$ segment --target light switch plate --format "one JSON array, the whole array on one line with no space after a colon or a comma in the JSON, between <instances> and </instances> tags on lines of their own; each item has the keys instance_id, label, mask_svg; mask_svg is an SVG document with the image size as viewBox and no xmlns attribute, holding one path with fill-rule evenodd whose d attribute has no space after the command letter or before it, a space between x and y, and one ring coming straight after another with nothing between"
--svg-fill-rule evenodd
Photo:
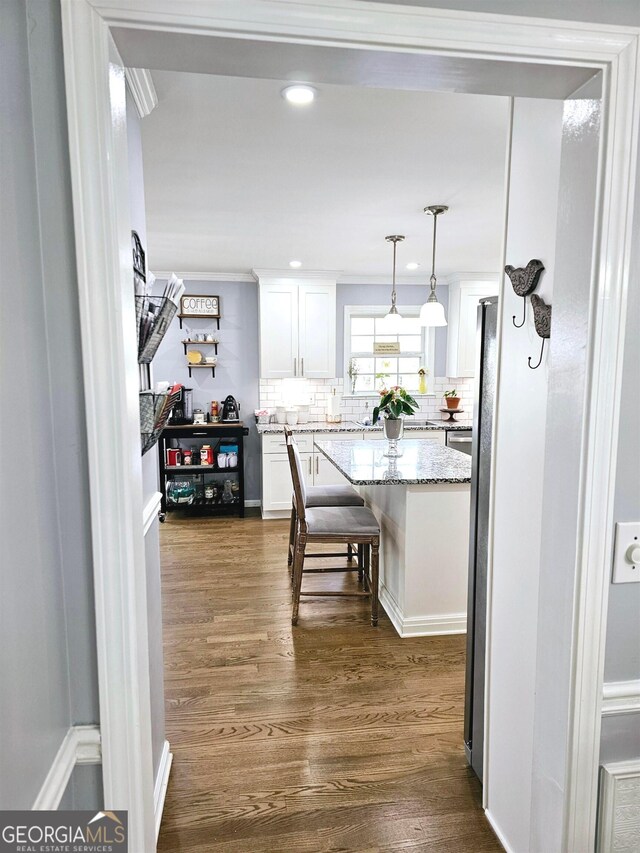
<instances>
[{"instance_id":1,"label":"light switch plate","mask_svg":"<svg viewBox=\"0 0 640 853\"><path fill-rule=\"evenodd\" d=\"M632 562L631 552L635 547L640 549L640 522L616 523L613 571L612 583L625 583L640 582L640 564Z\"/></svg>"}]
</instances>

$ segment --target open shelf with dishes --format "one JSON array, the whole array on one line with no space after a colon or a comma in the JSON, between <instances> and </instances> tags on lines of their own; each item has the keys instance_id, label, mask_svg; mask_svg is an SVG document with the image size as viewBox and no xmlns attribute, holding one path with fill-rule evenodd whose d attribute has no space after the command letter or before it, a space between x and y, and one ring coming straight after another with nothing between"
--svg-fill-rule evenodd
<instances>
[{"instance_id":1,"label":"open shelf with dishes","mask_svg":"<svg viewBox=\"0 0 640 853\"><path fill-rule=\"evenodd\" d=\"M248 432L241 422L167 426L161 435L159 450L159 471L162 496L160 519L164 521L167 513L179 510L191 513L218 515L235 514L244 517L244 437Z\"/></svg>"}]
</instances>

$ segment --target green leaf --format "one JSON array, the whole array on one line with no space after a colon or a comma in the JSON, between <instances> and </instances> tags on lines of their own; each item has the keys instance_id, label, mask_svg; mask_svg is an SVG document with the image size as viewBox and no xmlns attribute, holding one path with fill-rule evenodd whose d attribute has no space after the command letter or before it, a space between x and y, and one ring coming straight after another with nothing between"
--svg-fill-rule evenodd
<instances>
[{"instance_id":1,"label":"green leaf","mask_svg":"<svg viewBox=\"0 0 640 853\"><path fill-rule=\"evenodd\" d=\"M377 423L380 411L380 407L376 406L373 410L372 419L372 424L375 426Z\"/></svg>"},{"instance_id":2,"label":"green leaf","mask_svg":"<svg viewBox=\"0 0 640 853\"><path fill-rule=\"evenodd\" d=\"M406 401L402 401L402 409L404 413L411 416L415 413L413 409Z\"/></svg>"},{"instance_id":3,"label":"green leaf","mask_svg":"<svg viewBox=\"0 0 640 853\"><path fill-rule=\"evenodd\" d=\"M394 418L398 418L401 414L403 409L402 401L398 400L389 404L389 409Z\"/></svg>"},{"instance_id":4,"label":"green leaf","mask_svg":"<svg viewBox=\"0 0 640 853\"><path fill-rule=\"evenodd\" d=\"M407 393L405 399L407 403L415 409L419 408L418 404L414 398L408 394Z\"/></svg>"}]
</instances>

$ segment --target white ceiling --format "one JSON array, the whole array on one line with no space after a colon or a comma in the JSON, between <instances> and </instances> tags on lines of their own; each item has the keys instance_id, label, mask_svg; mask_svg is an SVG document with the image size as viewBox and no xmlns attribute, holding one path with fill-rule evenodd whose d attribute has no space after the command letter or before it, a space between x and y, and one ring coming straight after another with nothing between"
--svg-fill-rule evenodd
<instances>
[{"instance_id":1,"label":"white ceiling","mask_svg":"<svg viewBox=\"0 0 640 853\"><path fill-rule=\"evenodd\" d=\"M293 108L280 95L282 81L162 71L153 71L159 104L142 123L149 256L152 269L202 272L246 273L253 267L286 268L290 259L302 260L304 269L329 269L360 276L389 274L392 248L383 240L387 234L404 233L408 239L397 248L400 272L408 261L418 261L423 282L429 273L432 219L421 212L426 204L447 203L451 210L438 220L438 273L458 271L490 272L499 269L502 233L508 99L503 97L406 91L321 84L316 102L308 108Z\"/></svg>"}]
</instances>

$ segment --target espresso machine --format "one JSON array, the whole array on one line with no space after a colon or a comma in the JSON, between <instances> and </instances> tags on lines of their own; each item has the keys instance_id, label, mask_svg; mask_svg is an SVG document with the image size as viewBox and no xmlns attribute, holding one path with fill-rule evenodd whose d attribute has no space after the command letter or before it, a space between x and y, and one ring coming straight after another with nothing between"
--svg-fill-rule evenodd
<instances>
[{"instance_id":1,"label":"espresso machine","mask_svg":"<svg viewBox=\"0 0 640 853\"><path fill-rule=\"evenodd\" d=\"M228 395L223 404L222 415L222 422L239 422L240 418L240 406L239 404L232 395Z\"/></svg>"},{"instance_id":2,"label":"espresso machine","mask_svg":"<svg viewBox=\"0 0 640 853\"><path fill-rule=\"evenodd\" d=\"M182 386L180 398L173 408L169 422L169 425L187 425L193 423L193 389Z\"/></svg>"}]
</instances>

